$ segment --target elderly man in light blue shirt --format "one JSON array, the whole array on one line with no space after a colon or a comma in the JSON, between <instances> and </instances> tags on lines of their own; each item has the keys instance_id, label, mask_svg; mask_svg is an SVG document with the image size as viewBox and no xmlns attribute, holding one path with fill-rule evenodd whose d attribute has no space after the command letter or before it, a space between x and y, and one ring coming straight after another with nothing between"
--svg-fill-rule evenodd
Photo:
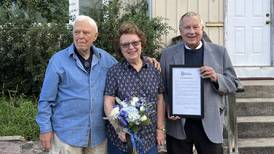
<instances>
[{"instance_id":1,"label":"elderly man in light blue shirt","mask_svg":"<svg viewBox=\"0 0 274 154\"><path fill-rule=\"evenodd\" d=\"M41 145L43 149L52 153L76 153L102 154L106 153L106 142L104 121L102 120L103 114L103 92L105 84L106 73L111 66L117 62L114 57L113 57L105 51L94 46L93 43L96 39L98 34L98 29L94 20L87 16L78 16L73 26L73 37L74 41L72 45L58 52L52 56L48 64L39 100L38 114L37 115L36 120L40 128L40 135Z\"/></svg>"}]
</instances>

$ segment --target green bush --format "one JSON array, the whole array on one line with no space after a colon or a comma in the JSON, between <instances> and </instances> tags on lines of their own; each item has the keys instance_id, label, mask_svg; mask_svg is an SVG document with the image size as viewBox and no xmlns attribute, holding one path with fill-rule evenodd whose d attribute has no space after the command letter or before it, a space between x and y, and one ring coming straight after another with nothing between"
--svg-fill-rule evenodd
<instances>
[{"instance_id":1,"label":"green bush","mask_svg":"<svg viewBox=\"0 0 274 154\"><path fill-rule=\"evenodd\" d=\"M0 131L0 136L20 135L24 137L25 139L30 140L34 140L38 138L39 136L39 130L37 125L35 121L35 116L37 112L37 105L32 103L31 101L23 98L17 98L19 99L12 98L8 99L4 97L1 97L0 100Z\"/></svg>"},{"instance_id":2,"label":"green bush","mask_svg":"<svg viewBox=\"0 0 274 154\"><path fill-rule=\"evenodd\" d=\"M160 55L159 49L161 49L164 44L162 43L161 36L165 35L171 28L167 23L163 22L165 19L158 17L150 17L147 15L148 7L147 0L140 0L135 3L131 3L123 5L121 0L113 0L105 4L97 4L96 9L86 10L87 14L96 20L98 25L99 31L99 35L97 41L94 43L98 46L106 50L115 55L114 51L112 47L112 42L121 24L126 21L130 21L135 23L145 34L147 38L147 46L144 50L144 54L159 59Z\"/></svg>"},{"instance_id":3,"label":"green bush","mask_svg":"<svg viewBox=\"0 0 274 154\"><path fill-rule=\"evenodd\" d=\"M47 1L27 0L29 1L17 0L14 5L10 0L0 1L0 80L0 90L2 93L0 97L0 135L21 135L30 140L37 139L39 133L37 124L34 119L37 111L37 100L31 101L18 97L24 94L29 97L35 98L39 95L46 67L49 59L55 52L68 46L72 42L71 27L67 26L68 16L68 0L51 1ZM145 33L147 37L147 46L144 50L145 54L152 57L159 57L159 50L162 46L161 40L161 36L167 33L170 27L161 21L165 20L161 18L152 18L147 16L147 4L146 0L142 0L138 3L122 7L120 0L113 0L106 4L97 4L96 9L86 10L86 15L90 16L96 20L99 28L100 33L98 39L95 43L96 46L103 48L113 54L112 41L121 23L125 21L132 21L138 25Z\"/></svg>"},{"instance_id":4,"label":"green bush","mask_svg":"<svg viewBox=\"0 0 274 154\"><path fill-rule=\"evenodd\" d=\"M42 0L40 3L31 0L24 3L20 1L13 6L8 4L0 6L0 58L0 83L1 91L5 91L6 95L9 91L15 91L19 94L24 94L30 96L38 96L43 79L46 66L51 55L55 52L67 46L72 41L71 32L67 25L68 18L61 13L57 14L56 9L50 2L48 5L42 6ZM57 15L64 16L61 18ZM68 6L66 4L62 7ZM60 7L59 11L63 9ZM50 10L51 12L47 14Z\"/></svg>"},{"instance_id":5,"label":"green bush","mask_svg":"<svg viewBox=\"0 0 274 154\"><path fill-rule=\"evenodd\" d=\"M2 44L0 51L0 72L2 72L0 76L1 80L0 83L4 91L11 90L16 90L19 94L23 93L27 95L33 95L37 96L40 91L40 87L42 83L45 69L49 59L52 54L57 51L71 43L70 29L64 29L64 25L58 24L52 24L49 26L46 24L34 25L31 27L21 27L20 25L12 24L3 24L0 33L0 44Z\"/></svg>"},{"instance_id":6,"label":"green bush","mask_svg":"<svg viewBox=\"0 0 274 154\"><path fill-rule=\"evenodd\" d=\"M45 70L49 59L55 52L68 46L72 42L71 27L67 26L68 18L68 0L52 1L47 2L45 1L30 0L26 1L20 0L16 0L16 4L12 4L10 0L5 0L0 2L0 79L0 91L7 95L10 91L16 91L18 95L23 94L33 97L38 97L43 80ZM147 16L147 10L148 6L146 0L139 0L138 4L127 5L122 8L121 0L113 0L106 4L99 4L92 9L86 10L85 14L90 16L96 20L99 28L99 36L95 45L108 51L115 56L112 46L112 41L121 23L125 21L132 21L138 25L145 33L147 37L147 46L144 50L145 55L158 58L160 54L158 50L162 47L161 36L167 33L170 27L164 23L162 18L154 18Z\"/></svg>"}]
</instances>

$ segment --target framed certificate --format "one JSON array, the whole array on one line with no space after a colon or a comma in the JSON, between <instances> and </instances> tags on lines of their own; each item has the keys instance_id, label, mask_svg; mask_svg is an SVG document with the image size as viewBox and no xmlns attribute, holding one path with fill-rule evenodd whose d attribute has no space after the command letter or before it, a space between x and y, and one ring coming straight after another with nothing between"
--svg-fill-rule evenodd
<instances>
[{"instance_id":1,"label":"framed certificate","mask_svg":"<svg viewBox=\"0 0 274 154\"><path fill-rule=\"evenodd\" d=\"M180 65L171 65L170 68L170 74L172 82L171 87L171 114L175 116L180 116L186 118L203 118L204 114L203 87L203 81L200 74L200 67L195 67Z\"/></svg>"}]
</instances>

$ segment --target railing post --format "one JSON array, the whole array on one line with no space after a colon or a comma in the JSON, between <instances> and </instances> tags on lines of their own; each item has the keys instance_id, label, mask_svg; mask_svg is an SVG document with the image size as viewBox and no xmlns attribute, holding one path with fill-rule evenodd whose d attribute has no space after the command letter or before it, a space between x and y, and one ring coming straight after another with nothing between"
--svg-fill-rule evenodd
<instances>
[{"instance_id":1,"label":"railing post","mask_svg":"<svg viewBox=\"0 0 274 154\"><path fill-rule=\"evenodd\" d=\"M228 116L227 114L228 120L228 125L227 123L228 130L227 128L228 136L228 149L229 154L230 154L237 151L235 148L236 148L237 142L236 135L237 137L237 124L235 111L236 101L235 96L236 95L233 94L229 95L227 99L228 99L228 109L227 107Z\"/></svg>"},{"instance_id":2,"label":"railing post","mask_svg":"<svg viewBox=\"0 0 274 154\"><path fill-rule=\"evenodd\" d=\"M238 130L237 123L236 106L236 98L235 94L231 94L226 97L227 104L227 125L228 141L228 154L237 154L239 153L238 146ZM237 93L242 92L244 92L244 88L240 83L237 88Z\"/></svg>"}]
</instances>

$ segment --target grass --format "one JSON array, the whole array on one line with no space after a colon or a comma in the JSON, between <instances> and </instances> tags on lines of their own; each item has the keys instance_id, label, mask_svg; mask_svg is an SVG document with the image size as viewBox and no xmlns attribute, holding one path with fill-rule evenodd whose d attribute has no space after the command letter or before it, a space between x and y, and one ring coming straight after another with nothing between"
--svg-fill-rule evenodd
<instances>
[{"instance_id":1,"label":"grass","mask_svg":"<svg viewBox=\"0 0 274 154\"><path fill-rule=\"evenodd\" d=\"M37 112L37 103L33 103L33 102L27 99L20 97L17 98L13 97L8 98L6 97L0 97L0 136L7 136L20 135L24 137L25 139L30 140L37 140L39 135L39 131L38 126L35 121L35 117Z\"/></svg>"}]
</instances>

